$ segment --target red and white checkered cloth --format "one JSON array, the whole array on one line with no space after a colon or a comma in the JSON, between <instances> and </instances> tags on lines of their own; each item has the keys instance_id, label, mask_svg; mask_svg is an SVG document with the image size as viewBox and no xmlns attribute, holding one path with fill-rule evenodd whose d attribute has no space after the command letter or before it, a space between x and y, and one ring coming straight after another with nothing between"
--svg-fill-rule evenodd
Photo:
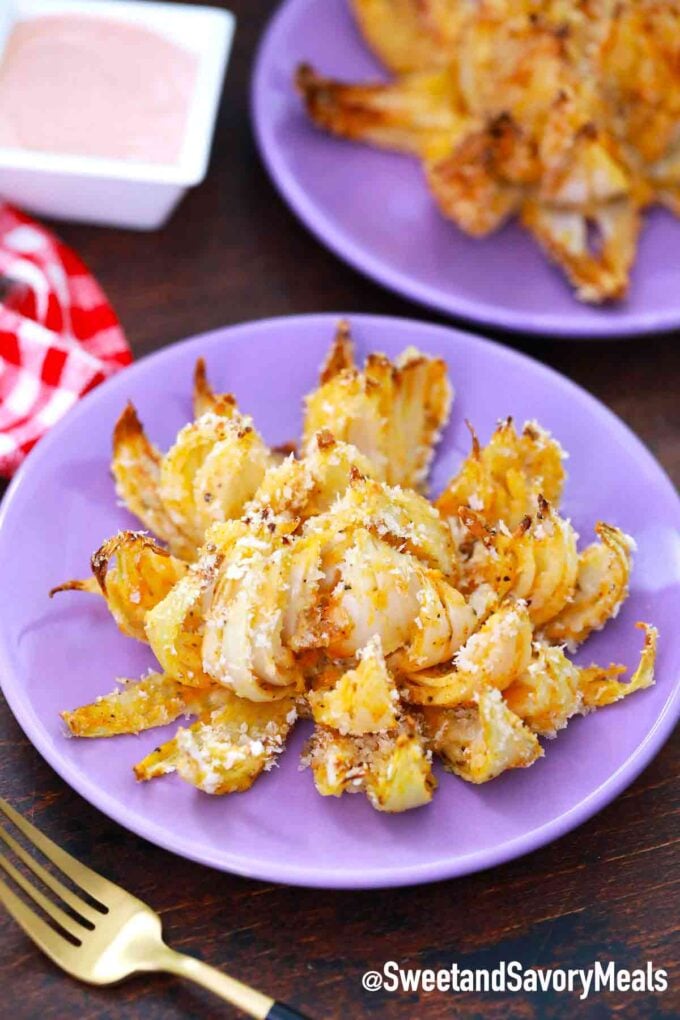
<instances>
[{"instance_id":1,"label":"red and white checkered cloth","mask_svg":"<svg viewBox=\"0 0 680 1020\"><path fill-rule=\"evenodd\" d=\"M131 361L131 354L117 319L101 289L80 259L45 228L6 204L0 203L0 342L0 476L9 477L40 438L90 389Z\"/></svg>"}]
</instances>

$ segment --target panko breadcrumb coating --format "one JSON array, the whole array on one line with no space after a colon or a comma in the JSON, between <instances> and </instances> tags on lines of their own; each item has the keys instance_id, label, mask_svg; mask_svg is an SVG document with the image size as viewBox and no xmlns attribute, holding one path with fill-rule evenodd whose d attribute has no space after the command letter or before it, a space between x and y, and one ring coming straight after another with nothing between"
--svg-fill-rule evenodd
<instances>
[{"instance_id":1,"label":"panko breadcrumb coating","mask_svg":"<svg viewBox=\"0 0 680 1020\"><path fill-rule=\"evenodd\" d=\"M653 683L657 631L647 624L640 665L628 683L622 682L623 665L576 667L566 653L615 616L627 594L634 542L614 525L597 522L597 541L579 552L577 533L559 511L566 457L558 442L534 421L517 430L511 419L502 420L484 447L473 430L472 451L434 503L423 494L435 444L447 422L453 393L443 361L410 349L394 362L373 354L357 368L348 324L341 323L316 389L307 399L301 455L274 456L231 396L213 392L202 360L196 366L193 422L183 428L169 453L161 455L146 437L133 410L125 410L114 431L114 472L118 493L160 540L138 531L120 532L92 556L92 579L70 581L54 590L98 593L123 633L151 646L159 670L62 716L73 736L94 738L146 731L186 716L194 719L135 766L137 779L148 780L172 773L210 795L245 791L277 761L299 716L314 725L303 759L321 796L362 793L379 812L400 812L428 804L435 793L434 760L467 782L484 783L510 769L528 767L545 753L539 738L553 737L575 716L615 702Z\"/></svg>"}]
</instances>

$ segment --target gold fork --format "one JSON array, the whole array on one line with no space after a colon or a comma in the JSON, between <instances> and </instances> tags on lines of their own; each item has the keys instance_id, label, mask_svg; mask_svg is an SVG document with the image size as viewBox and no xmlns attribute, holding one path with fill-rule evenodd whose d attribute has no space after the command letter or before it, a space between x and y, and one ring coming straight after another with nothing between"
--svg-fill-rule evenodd
<instances>
[{"instance_id":1,"label":"gold fork","mask_svg":"<svg viewBox=\"0 0 680 1020\"><path fill-rule=\"evenodd\" d=\"M0 798L0 809L33 846L71 881L87 899L68 888L21 846L13 836L0 824L0 837L12 852L61 903L46 895L37 883L31 881L1 852L0 864L9 877L61 930L52 927L0 878L0 899L10 914L43 952L66 972L84 982L101 985L117 982L137 972L164 971L187 978L206 988L257 1020L304 1020L302 1014L200 961L171 949L163 942L160 917L146 904L78 861L50 840Z\"/></svg>"}]
</instances>

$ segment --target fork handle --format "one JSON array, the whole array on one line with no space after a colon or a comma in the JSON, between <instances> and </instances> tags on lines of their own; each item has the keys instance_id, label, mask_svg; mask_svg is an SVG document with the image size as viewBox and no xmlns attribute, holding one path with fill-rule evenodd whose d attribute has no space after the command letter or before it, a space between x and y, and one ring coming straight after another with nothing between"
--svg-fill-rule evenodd
<instances>
[{"instance_id":1,"label":"fork handle","mask_svg":"<svg viewBox=\"0 0 680 1020\"><path fill-rule=\"evenodd\" d=\"M298 1011L281 1002L275 1001L264 1020L308 1020L305 1016Z\"/></svg>"},{"instance_id":2,"label":"fork handle","mask_svg":"<svg viewBox=\"0 0 680 1020\"><path fill-rule=\"evenodd\" d=\"M302 1014L203 962L191 956L179 953L164 945L162 954L155 962L157 968L188 979L200 985L229 1002L255 1020L307 1020Z\"/></svg>"}]
</instances>

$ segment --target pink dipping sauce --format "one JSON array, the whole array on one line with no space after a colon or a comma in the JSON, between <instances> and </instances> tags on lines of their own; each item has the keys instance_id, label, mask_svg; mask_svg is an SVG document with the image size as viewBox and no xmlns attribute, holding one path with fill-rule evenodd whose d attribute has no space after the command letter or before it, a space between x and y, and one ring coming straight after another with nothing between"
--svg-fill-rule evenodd
<instances>
[{"instance_id":1,"label":"pink dipping sauce","mask_svg":"<svg viewBox=\"0 0 680 1020\"><path fill-rule=\"evenodd\" d=\"M197 56L150 29L130 22L73 14L42 16L19 22L13 28L0 63L0 145L51 153L165 164L177 163L181 153L198 66Z\"/></svg>"}]
</instances>

